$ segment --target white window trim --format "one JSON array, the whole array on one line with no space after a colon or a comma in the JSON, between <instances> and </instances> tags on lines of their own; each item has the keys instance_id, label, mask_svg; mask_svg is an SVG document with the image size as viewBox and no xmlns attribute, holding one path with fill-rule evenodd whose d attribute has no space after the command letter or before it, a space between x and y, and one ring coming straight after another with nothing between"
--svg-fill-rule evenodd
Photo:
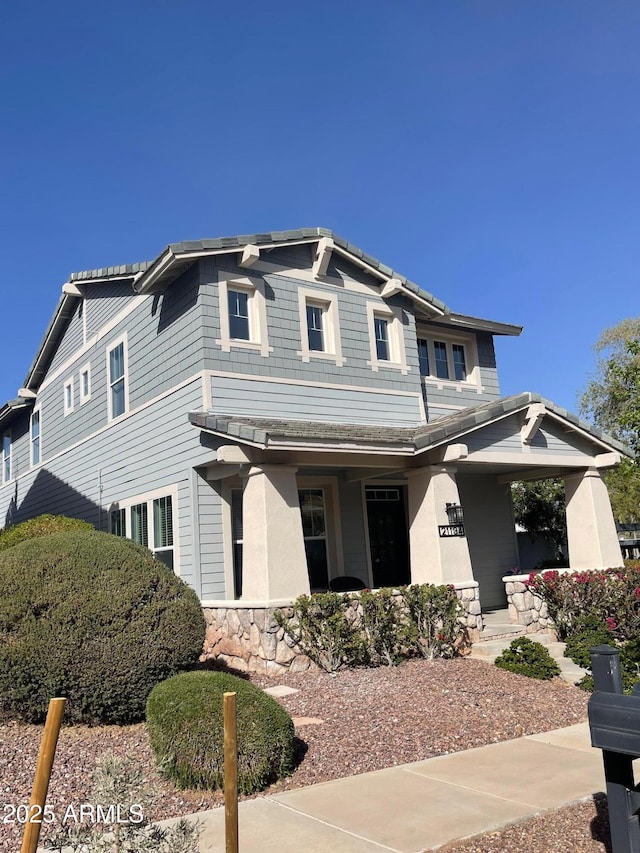
<instances>
[{"instance_id":1,"label":"white window trim","mask_svg":"<svg viewBox=\"0 0 640 853\"><path fill-rule=\"evenodd\" d=\"M90 400L91 398L91 365L89 361L79 369L79 400L81 405ZM86 372L88 379L88 390L87 394L83 394L83 376Z\"/></svg>"},{"instance_id":2,"label":"white window trim","mask_svg":"<svg viewBox=\"0 0 640 853\"><path fill-rule=\"evenodd\" d=\"M447 379L438 378L433 372L428 376L421 376L422 382L428 385L436 387L440 390L447 388L454 388L460 391L471 388L479 393L483 390L481 380L477 350L477 340L475 335L471 335L456 333L452 334L448 332L433 328L416 327L416 340L419 338L427 340L430 371L435 371L435 358L434 341L443 341L447 346L447 360L450 377L454 375L453 352L452 344L456 344L464 346L466 370L467 375L465 380Z\"/></svg>"},{"instance_id":3,"label":"white window trim","mask_svg":"<svg viewBox=\"0 0 640 853\"><path fill-rule=\"evenodd\" d=\"M326 291L300 287L298 291L299 313L301 348L297 353L305 363L309 363L313 358L332 362L341 368L347 360L342 356L338 304L338 296ZM309 349L307 318L307 304L319 305L323 310L323 341L325 349L321 351Z\"/></svg>"},{"instance_id":4,"label":"white window trim","mask_svg":"<svg viewBox=\"0 0 640 853\"><path fill-rule=\"evenodd\" d=\"M224 352L229 352L233 349L241 349L257 351L264 357L268 357L273 348L269 347L264 280L247 277L237 277L224 272L219 272L218 291L220 330L220 338L215 341ZM228 309L228 290L234 290L246 292L248 296L249 330L250 340L235 339L230 337L230 327Z\"/></svg>"},{"instance_id":5,"label":"white window trim","mask_svg":"<svg viewBox=\"0 0 640 853\"><path fill-rule=\"evenodd\" d=\"M402 309L389 306L384 303L367 301L366 305L370 350L370 359L367 363L375 373L382 368L398 370L405 376L411 369L407 364L402 321ZM388 340L390 360L378 359L375 334L375 318L381 318L387 320L389 333Z\"/></svg>"},{"instance_id":6,"label":"white window trim","mask_svg":"<svg viewBox=\"0 0 640 853\"><path fill-rule=\"evenodd\" d=\"M129 412L129 376L128 353L128 344L127 333L116 339L109 344L106 349L106 374L108 422L117 421L125 417ZM112 389L110 371L110 353L121 344L123 345L124 377L124 411L118 416L113 416L112 393Z\"/></svg>"},{"instance_id":7,"label":"white window trim","mask_svg":"<svg viewBox=\"0 0 640 853\"><path fill-rule=\"evenodd\" d=\"M29 421L29 450L30 468L39 467L43 461L42 421L42 413L41 406L39 405L32 410ZM35 414L39 415L39 461L34 463L32 425Z\"/></svg>"},{"instance_id":8,"label":"white window trim","mask_svg":"<svg viewBox=\"0 0 640 853\"><path fill-rule=\"evenodd\" d=\"M1 475L3 485L11 482L14 478L13 442L12 436L12 432L10 429L3 432L2 437L1 460L2 468ZM9 454L8 458L9 462L9 476L5 477L5 466L4 443L7 436L9 439Z\"/></svg>"},{"instance_id":9,"label":"white window trim","mask_svg":"<svg viewBox=\"0 0 640 853\"><path fill-rule=\"evenodd\" d=\"M74 412L74 377L70 376L64 383L63 390L64 417Z\"/></svg>"},{"instance_id":10,"label":"white window trim","mask_svg":"<svg viewBox=\"0 0 640 853\"><path fill-rule=\"evenodd\" d=\"M178 484L169 486L118 501L113 501L107 508L107 532L110 528L110 520L111 512L124 509L125 513L127 537L129 539L132 528L131 521L131 507L146 503L148 507L148 533L149 539L148 548L152 553L155 549L153 518L153 501L160 498L171 497L172 501L173 552L174 575L180 576L180 564L178 522L179 518L178 497ZM169 550L165 548L161 550Z\"/></svg>"}]
</instances>

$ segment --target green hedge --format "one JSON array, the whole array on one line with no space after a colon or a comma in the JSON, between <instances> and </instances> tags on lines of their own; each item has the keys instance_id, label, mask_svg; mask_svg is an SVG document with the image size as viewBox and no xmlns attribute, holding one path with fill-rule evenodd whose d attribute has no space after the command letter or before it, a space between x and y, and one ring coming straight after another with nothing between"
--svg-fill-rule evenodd
<instances>
[{"instance_id":1,"label":"green hedge","mask_svg":"<svg viewBox=\"0 0 640 853\"><path fill-rule=\"evenodd\" d=\"M150 742L160 769L179 786L212 789L224 787L224 752L223 693L237 692L238 790L247 795L292 772L294 757L294 727L290 716L275 700L250 682L223 672L195 671L177 675L156 686L149 696L146 713Z\"/></svg>"},{"instance_id":2,"label":"green hedge","mask_svg":"<svg viewBox=\"0 0 640 853\"><path fill-rule=\"evenodd\" d=\"M196 662L202 650L205 627L198 596L145 548L128 540L93 530L73 530L27 540L0 553L0 714L35 722L44 719L50 697L67 696L66 719L72 721L125 723L142 720L148 695L156 683Z\"/></svg>"},{"instance_id":3,"label":"green hedge","mask_svg":"<svg viewBox=\"0 0 640 853\"><path fill-rule=\"evenodd\" d=\"M549 680L560 674L560 668L543 645L526 637L521 637L513 640L509 646L495 661L496 666L505 670L539 680Z\"/></svg>"},{"instance_id":4,"label":"green hedge","mask_svg":"<svg viewBox=\"0 0 640 853\"><path fill-rule=\"evenodd\" d=\"M93 526L87 522L74 518L58 515L44 514L0 530L0 551L10 548L26 540L68 530L77 529L94 530Z\"/></svg>"}]
</instances>

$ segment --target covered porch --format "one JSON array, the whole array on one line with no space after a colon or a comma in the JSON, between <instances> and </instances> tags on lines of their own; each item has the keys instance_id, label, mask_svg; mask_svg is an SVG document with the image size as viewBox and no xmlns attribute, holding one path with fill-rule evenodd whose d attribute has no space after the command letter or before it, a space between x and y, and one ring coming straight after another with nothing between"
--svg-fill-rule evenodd
<instances>
[{"instance_id":1,"label":"covered porch","mask_svg":"<svg viewBox=\"0 0 640 853\"><path fill-rule=\"evenodd\" d=\"M290 601L299 595L328 588L333 580L344 575L357 578L368 588L412 583L478 584L482 609L507 606L502 576L519 571L518 551L510 497L511 481L561 476L566 486L570 568L599 568L623 563L602 471L618 463L623 447L555 405L527 393L465 410L413 428L263 419L191 412L191 423L219 441L214 458L202 474L222 500L224 512L225 599L268 603Z\"/></svg>"}]
</instances>

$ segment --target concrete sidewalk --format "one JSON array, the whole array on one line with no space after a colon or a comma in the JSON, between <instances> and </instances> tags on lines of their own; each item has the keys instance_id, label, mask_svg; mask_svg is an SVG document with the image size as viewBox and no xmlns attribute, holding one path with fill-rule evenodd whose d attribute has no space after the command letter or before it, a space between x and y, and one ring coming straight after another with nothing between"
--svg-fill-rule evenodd
<instances>
[{"instance_id":1,"label":"concrete sidewalk","mask_svg":"<svg viewBox=\"0 0 640 853\"><path fill-rule=\"evenodd\" d=\"M303 788L243 802L239 806L240 853L370 853L383 850L407 853L436 849L446 843L485 832L605 790L601 751L591 748L587 722L575 726ZM224 808L219 808L196 815L205 825L200 848L203 853L224 853Z\"/></svg>"}]
</instances>

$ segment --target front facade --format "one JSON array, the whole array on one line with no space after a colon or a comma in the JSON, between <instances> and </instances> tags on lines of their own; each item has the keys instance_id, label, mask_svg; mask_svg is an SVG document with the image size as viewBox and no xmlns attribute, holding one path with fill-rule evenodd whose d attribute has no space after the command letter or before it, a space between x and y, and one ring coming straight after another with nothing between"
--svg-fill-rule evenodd
<instances>
[{"instance_id":1,"label":"front facade","mask_svg":"<svg viewBox=\"0 0 640 853\"><path fill-rule=\"evenodd\" d=\"M63 287L61 300L19 395L0 410L3 452L0 486L0 527L47 511L86 518L98 528L143 542L196 590L206 608L264 607L282 604L347 574L370 587L425 582L477 585L483 609L505 606L503 576L519 567L509 488L511 481L559 476L566 482L570 566L582 568L621 564L621 553L601 472L618 462L623 448L578 419L532 393L501 399L493 345L494 335L518 335L520 327L455 314L441 301L326 229L305 230L171 245L154 262L73 274Z\"/></svg>"}]
</instances>

